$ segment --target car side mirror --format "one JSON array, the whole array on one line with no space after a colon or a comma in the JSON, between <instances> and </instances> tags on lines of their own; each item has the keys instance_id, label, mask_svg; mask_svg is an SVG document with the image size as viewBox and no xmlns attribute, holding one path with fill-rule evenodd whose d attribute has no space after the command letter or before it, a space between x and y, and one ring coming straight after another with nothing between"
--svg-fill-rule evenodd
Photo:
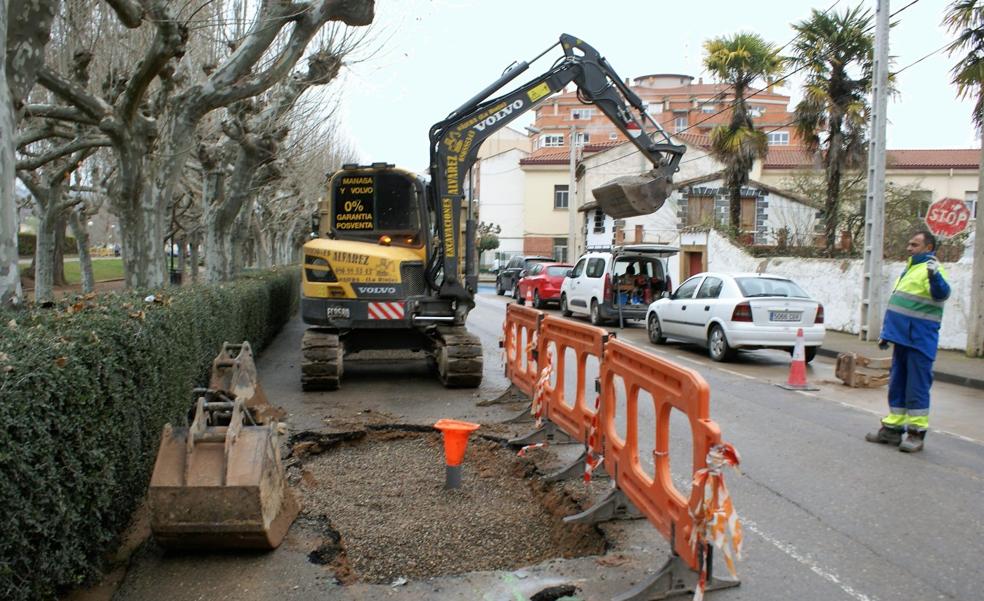
<instances>
[{"instance_id":1,"label":"car side mirror","mask_svg":"<svg viewBox=\"0 0 984 601\"><path fill-rule=\"evenodd\" d=\"M523 278L527 276L528 272L524 269L519 272L519 278Z\"/></svg>"},{"instance_id":2,"label":"car side mirror","mask_svg":"<svg viewBox=\"0 0 984 601\"><path fill-rule=\"evenodd\" d=\"M672 298L672 294L671 293L667 291L663 291L661 294L661 298Z\"/></svg>"},{"instance_id":3,"label":"car side mirror","mask_svg":"<svg viewBox=\"0 0 984 601\"><path fill-rule=\"evenodd\" d=\"M575 270L571 269L567 271L566 276L566 277L573 278L574 276L574 271Z\"/></svg>"}]
</instances>

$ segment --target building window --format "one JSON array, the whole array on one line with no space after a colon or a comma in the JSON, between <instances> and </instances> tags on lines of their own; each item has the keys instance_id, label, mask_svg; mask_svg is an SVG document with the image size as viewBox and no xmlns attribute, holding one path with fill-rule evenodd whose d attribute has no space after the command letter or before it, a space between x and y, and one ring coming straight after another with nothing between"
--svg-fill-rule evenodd
<instances>
[{"instance_id":1,"label":"building window","mask_svg":"<svg viewBox=\"0 0 984 601\"><path fill-rule=\"evenodd\" d=\"M711 114L717 112L717 105L714 103L701 104L701 112L707 114Z\"/></svg>"},{"instance_id":2,"label":"building window","mask_svg":"<svg viewBox=\"0 0 984 601\"><path fill-rule=\"evenodd\" d=\"M553 257L555 261L564 263L568 262L568 242L567 238L553 238Z\"/></svg>"},{"instance_id":3,"label":"building window","mask_svg":"<svg viewBox=\"0 0 984 601\"><path fill-rule=\"evenodd\" d=\"M554 185L554 209L567 209L569 206L569 189L568 185Z\"/></svg>"},{"instance_id":4,"label":"building window","mask_svg":"<svg viewBox=\"0 0 984 601\"><path fill-rule=\"evenodd\" d=\"M761 117L765 111L765 107L760 105L750 105L748 108L748 112L751 117L756 118Z\"/></svg>"},{"instance_id":5,"label":"building window","mask_svg":"<svg viewBox=\"0 0 984 601\"><path fill-rule=\"evenodd\" d=\"M575 134L574 142L575 146L583 146L589 142L589 134L585 132L579 132Z\"/></svg>"},{"instance_id":6,"label":"building window","mask_svg":"<svg viewBox=\"0 0 984 601\"><path fill-rule=\"evenodd\" d=\"M977 215L977 208L978 204L977 201L978 191L966 191L964 201L970 213L972 220L976 219Z\"/></svg>"},{"instance_id":7,"label":"building window","mask_svg":"<svg viewBox=\"0 0 984 601\"><path fill-rule=\"evenodd\" d=\"M578 109L571 109L571 120L584 120L591 119L593 115L593 109L587 108L582 108Z\"/></svg>"},{"instance_id":8,"label":"building window","mask_svg":"<svg viewBox=\"0 0 984 601\"><path fill-rule=\"evenodd\" d=\"M714 218L714 196L690 196L687 202L687 225L691 226L704 225L712 225Z\"/></svg>"},{"instance_id":9,"label":"building window","mask_svg":"<svg viewBox=\"0 0 984 601\"><path fill-rule=\"evenodd\" d=\"M917 190L913 192L913 197L915 198L918 217L924 219L928 212L928 209L932 202L932 191L928 190Z\"/></svg>"},{"instance_id":10,"label":"building window","mask_svg":"<svg viewBox=\"0 0 984 601\"><path fill-rule=\"evenodd\" d=\"M674 133L678 133L682 131L687 128L688 124L688 118L685 113L683 115L675 117L674 122Z\"/></svg>"},{"instance_id":11,"label":"building window","mask_svg":"<svg viewBox=\"0 0 984 601\"><path fill-rule=\"evenodd\" d=\"M561 134L548 134L540 136L540 144L541 148L546 147L560 147L564 146L564 136Z\"/></svg>"},{"instance_id":12,"label":"building window","mask_svg":"<svg viewBox=\"0 0 984 601\"><path fill-rule=\"evenodd\" d=\"M769 145L789 145L789 131L776 131L774 132L770 132L767 134L768 140Z\"/></svg>"},{"instance_id":13,"label":"building window","mask_svg":"<svg viewBox=\"0 0 984 601\"><path fill-rule=\"evenodd\" d=\"M746 232L754 232L756 229L756 198L742 198L740 208L740 230Z\"/></svg>"},{"instance_id":14,"label":"building window","mask_svg":"<svg viewBox=\"0 0 984 601\"><path fill-rule=\"evenodd\" d=\"M613 132L609 134L609 140L617 140L618 138L618 134L614 132Z\"/></svg>"},{"instance_id":15,"label":"building window","mask_svg":"<svg viewBox=\"0 0 984 601\"><path fill-rule=\"evenodd\" d=\"M599 233L603 234L605 231L605 213L600 209L596 209L593 216L593 233Z\"/></svg>"}]
</instances>

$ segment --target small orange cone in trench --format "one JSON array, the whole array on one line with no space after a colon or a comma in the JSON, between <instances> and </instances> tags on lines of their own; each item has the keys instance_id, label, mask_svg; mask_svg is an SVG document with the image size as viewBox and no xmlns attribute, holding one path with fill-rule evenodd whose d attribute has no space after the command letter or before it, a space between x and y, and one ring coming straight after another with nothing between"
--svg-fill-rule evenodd
<instances>
[{"instance_id":1,"label":"small orange cone in trench","mask_svg":"<svg viewBox=\"0 0 984 601\"><path fill-rule=\"evenodd\" d=\"M434 424L434 428L440 430L443 436L446 467L446 483L445 488L459 488L461 483L461 465L467 446L470 434L479 428L479 424L456 420L442 419Z\"/></svg>"}]
</instances>

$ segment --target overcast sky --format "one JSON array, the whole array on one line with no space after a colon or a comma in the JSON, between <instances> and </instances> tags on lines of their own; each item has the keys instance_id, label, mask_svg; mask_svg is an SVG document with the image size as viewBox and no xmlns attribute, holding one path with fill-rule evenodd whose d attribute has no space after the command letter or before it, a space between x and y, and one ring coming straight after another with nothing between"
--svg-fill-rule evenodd
<instances>
[{"instance_id":1,"label":"overcast sky","mask_svg":"<svg viewBox=\"0 0 984 601\"><path fill-rule=\"evenodd\" d=\"M704 40L741 31L755 32L781 47L795 36L790 24L808 18L812 7L825 11L835 0L806 1L726 0L663 1L647 0L524 0L377 0L373 33L375 54L349 66L345 72L341 113L343 129L365 162L386 161L421 172L428 163L428 128L495 79L514 61L531 60L566 32L581 38L601 52L623 78L655 73L684 73L711 80L702 66ZM943 50L898 74L898 94L889 105L888 148L978 148L971 120L972 101L958 100L948 72L955 61ZM941 48L950 38L940 24L948 1L918 0L895 17L890 41L894 72ZM556 48L513 83L524 83L549 69L562 50ZM797 100L802 80L792 77L779 91ZM891 12L901 10L912 0L892 0ZM833 9L839 12L856 4L842 0ZM512 126L520 129L531 122L531 113ZM874 12L875 0L863 2Z\"/></svg>"}]
</instances>

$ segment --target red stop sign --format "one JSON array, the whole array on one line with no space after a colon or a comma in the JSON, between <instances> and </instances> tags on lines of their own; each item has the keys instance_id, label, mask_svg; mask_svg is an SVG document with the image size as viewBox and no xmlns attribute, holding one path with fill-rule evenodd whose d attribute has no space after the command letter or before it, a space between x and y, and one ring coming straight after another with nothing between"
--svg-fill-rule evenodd
<instances>
[{"instance_id":1,"label":"red stop sign","mask_svg":"<svg viewBox=\"0 0 984 601\"><path fill-rule=\"evenodd\" d=\"M962 199L944 198L931 204L925 218L926 223L932 233L938 236L949 237L957 235L967 227L970 219L970 212Z\"/></svg>"}]
</instances>

